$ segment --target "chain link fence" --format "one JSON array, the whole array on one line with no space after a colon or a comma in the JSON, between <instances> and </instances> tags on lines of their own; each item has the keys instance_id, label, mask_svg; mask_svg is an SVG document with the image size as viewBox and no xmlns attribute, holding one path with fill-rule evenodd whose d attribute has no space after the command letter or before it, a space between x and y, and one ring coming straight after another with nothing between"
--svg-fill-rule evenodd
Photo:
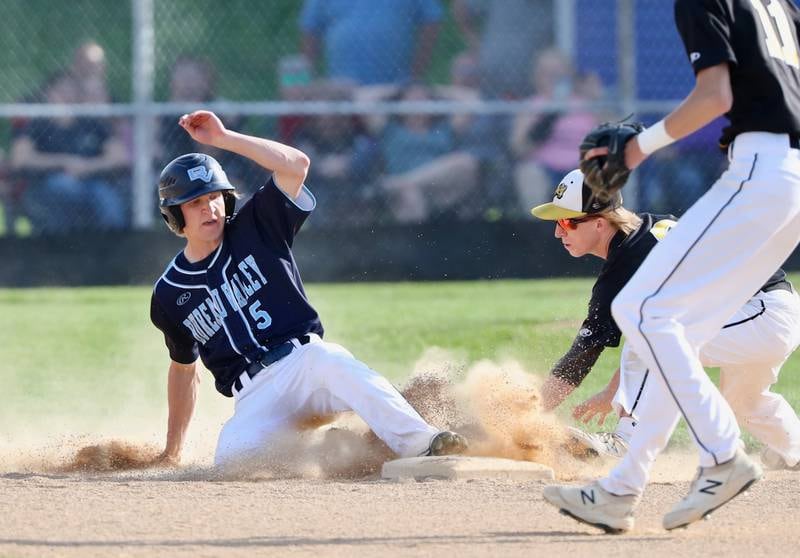
<instances>
[{"instance_id":1,"label":"chain link fence","mask_svg":"<svg viewBox=\"0 0 800 558\"><path fill-rule=\"evenodd\" d=\"M593 124L631 114L649 124L664 116L692 87L693 78L672 20L672 3L659 0L160 0L76 0L56 3L49 0L5 0L0 47L4 76L0 88L0 235L62 234L79 229L109 230L160 226L155 190L156 173L171 159L185 152L206 151L219 159L235 186L248 195L265 181L267 173L238 156L195 144L175 123L179 114L199 108L215 109L229 128L293 144L310 154L313 166L307 183L320 201L309 227L370 227L382 224L412 224L441 219L473 220L528 219L530 206L547 201L560 178L577 165L577 144ZM711 183L724 161L715 146L720 124L668 148L646 163L627 192L627 205L636 209L680 214Z\"/></svg>"}]
</instances>

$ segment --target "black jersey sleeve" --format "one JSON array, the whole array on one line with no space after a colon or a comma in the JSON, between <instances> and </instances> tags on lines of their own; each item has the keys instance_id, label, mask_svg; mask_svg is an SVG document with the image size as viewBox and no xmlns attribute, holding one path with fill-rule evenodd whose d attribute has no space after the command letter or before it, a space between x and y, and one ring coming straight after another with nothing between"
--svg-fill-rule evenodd
<instances>
[{"instance_id":1,"label":"black jersey sleeve","mask_svg":"<svg viewBox=\"0 0 800 558\"><path fill-rule=\"evenodd\" d=\"M618 346L621 338L621 332L611 314L611 303L624 285L618 285L614 284L613 278L606 277L599 280L593 288L587 315L583 322L575 341L585 348L596 347Z\"/></svg>"},{"instance_id":2,"label":"black jersey sleeve","mask_svg":"<svg viewBox=\"0 0 800 558\"><path fill-rule=\"evenodd\" d=\"M731 35L732 9L729 0L676 0L674 9L676 25L695 74L707 68L726 62L736 63L737 59L733 49Z\"/></svg>"},{"instance_id":3,"label":"black jersey sleeve","mask_svg":"<svg viewBox=\"0 0 800 558\"><path fill-rule=\"evenodd\" d=\"M614 321L610 311L611 302L619 289L613 288L608 281L599 280L594 286L589 306L589 312L569 350L556 364L551 372L552 375L574 386L578 386L590 371L606 346L617 346L621 338L621 332Z\"/></svg>"},{"instance_id":4,"label":"black jersey sleeve","mask_svg":"<svg viewBox=\"0 0 800 558\"><path fill-rule=\"evenodd\" d=\"M184 364L190 364L195 362L199 356L199 351L197 343L186 331L177 324L173 323L158 301L154 293L151 299L150 317L152 322L158 329L162 331L171 359L176 362Z\"/></svg>"},{"instance_id":5,"label":"black jersey sleeve","mask_svg":"<svg viewBox=\"0 0 800 558\"><path fill-rule=\"evenodd\" d=\"M580 336L578 336L567 353L555 364L551 372L551 375L573 386L579 386L591 370L605 347L600 345L596 346L586 346L582 341Z\"/></svg>"},{"instance_id":6,"label":"black jersey sleeve","mask_svg":"<svg viewBox=\"0 0 800 558\"><path fill-rule=\"evenodd\" d=\"M304 184L297 199L292 199L275 184L274 177L271 177L264 186L255 193L251 201L256 219L262 227L276 243L292 246L293 240L307 218L316 206L316 201L314 197Z\"/></svg>"}]
</instances>

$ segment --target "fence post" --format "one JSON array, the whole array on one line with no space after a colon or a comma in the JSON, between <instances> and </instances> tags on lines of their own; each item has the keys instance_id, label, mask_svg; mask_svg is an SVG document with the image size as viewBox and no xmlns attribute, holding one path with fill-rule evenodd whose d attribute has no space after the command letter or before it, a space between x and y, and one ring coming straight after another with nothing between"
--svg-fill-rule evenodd
<instances>
[{"instance_id":1,"label":"fence post","mask_svg":"<svg viewBox=\"0 0 800 558\"><path fill-rule=\"evenodd\" d=\"M138 229L151 227L153 219L152 205L154 198L152 174L153 148L153 118L148 109L153 97L154 55L153 0L132 0L133 42L133 57L132 66L134 115L133 160L133 172L132 191L133 226Z\"/></svg>"},{"instance_id":2,"label":"fence post","mask_svg":"<svg viewBox=\"0 0 800 558\"><path fill-rule=\"evenodd\" d=\"M617 38L619 73L621 114L623 117L635 112L637 108L636 51L635 6L635 0L619 0L617 14ZM638 194L639 184L637 178L639 173L632 173L624 192L629 201L625 204L631 209L638 209ZM640 116L634 115L633 120L640 120Z\"/></svg>"},{"instance_id":3,"label":"fence post","mask_svg":"<svg viewBox=\"0 0 800 558\"><path fill-rule=\"evenodd\" d=\"M574 60L575 44L575 0L553 0L555 17L555 27L556 35L555 39L556 45L560 51L564 53L572 60Z\"/></svg>"}]
</instances>

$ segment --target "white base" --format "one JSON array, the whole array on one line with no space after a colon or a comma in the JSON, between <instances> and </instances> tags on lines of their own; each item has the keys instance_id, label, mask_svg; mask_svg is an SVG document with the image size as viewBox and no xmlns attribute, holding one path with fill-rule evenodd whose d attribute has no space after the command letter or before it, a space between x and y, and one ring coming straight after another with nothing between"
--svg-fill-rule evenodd
<instances>
[{"instance_id":1,"label":"white base","mask_svg":"<svg viewBox=\"0 0 800 558\"><path fill-rule=\"evenodd\" d=\"M498 458L484 457L450 456L438 456L436 457L420 457L399 459L387 462L382 467L382 478L392 480L412 479L417 480L437 479L448 480L490 479L529 480L555 480L553 469L538 463Z\"/></svg>"}]
</instances>

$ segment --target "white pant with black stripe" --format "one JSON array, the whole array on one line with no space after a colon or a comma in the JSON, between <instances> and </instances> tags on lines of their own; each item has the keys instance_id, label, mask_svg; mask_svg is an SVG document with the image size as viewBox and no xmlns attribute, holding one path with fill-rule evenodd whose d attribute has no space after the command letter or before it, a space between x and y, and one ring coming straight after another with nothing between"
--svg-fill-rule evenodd
<instances>
[{"instance_id":1,"label":"white pant with black stripe","mask_svg":"<svg viewBox=\"0 0 800 558\"><path fill-rule=\"evenodd\" d=\"M776 383L783 363L800 343L800 298L796 293L783 290L776 290L768 293L759 292L739 309L718 334L700 349L700 361L704 367L720 368L720 391L734 412L739 424L761 442L782 456L789 465L800 462L800 419L789 404L782 396L771 391L771 386ZM623 347L620 362L620 383L613 404L618 413L622 411L639 421L644 390L650 375L644 362L627 342ZM604 483L605 488L615 493L640 493L644 488L651 462L640 458L629 461L626 467L619 467ZM671 405L671 411L677 421L680 416L677 406ZM643 425L639 422L636 429Z\"/></svg>"},{"instance_id":2,"label":"white pant with black stripe","mask_svg":"<svg viewBox=\"0 0 800 558\"><path fill-rule=\"evenodd\" d=\"M651 371L638 408L639 421L625 457L600 484L615 494L641 493L653 461L666 445L678 421L680 411L699 449L701 466L708 467L730 460L740 445L740 432L733 410L706 374L699 357L701 347L708 343L786 259L800 241L800 151L790 148L788 136L758 132L738 135L730 151L730 166L708 192L689 209L665 239L659 242L612 304L612 313L624 336Z\"/></svg>"},{"instance_id":3,"label":"white pant with black stripe","mask_svg":"<svg viewBox=\"0 0 800 558\"><path fill-rule=\"evenodd\" d=\"M415 457L426 451L432 438L439 430L425 421L388 380L357 359L341 345L322 341L314 334L310 343L298 347L289 355L265 368L253 378L243 375L243 388L235 394L235 414L225 423L220 434L215 455L215 465L224 466L253 456L268 457L274 441L294 432L297 424L316 416L326 416L352 410L362 418L378 436L397 454L404 457Z\"/></svg>"}]
</instances>

